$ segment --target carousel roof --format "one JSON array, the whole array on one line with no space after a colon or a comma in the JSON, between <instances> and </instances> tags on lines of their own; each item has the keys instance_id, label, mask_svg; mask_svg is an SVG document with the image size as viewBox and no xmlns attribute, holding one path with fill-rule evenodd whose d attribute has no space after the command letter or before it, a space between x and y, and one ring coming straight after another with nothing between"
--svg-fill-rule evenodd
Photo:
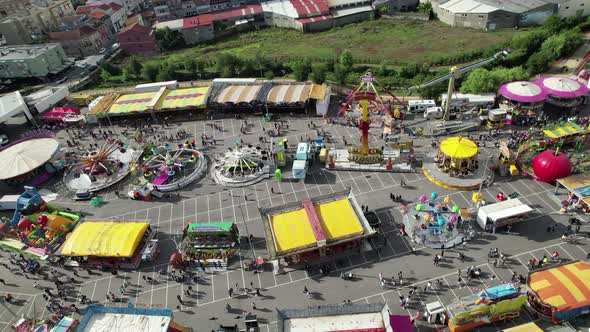
<instances>
[{"instance_id":1,"label":"carousel roof","mask_svg":"<svg viewBox=\"0 0 590 332\"><path fill-rule=\"evenodd\" d=\"M472 141L468 139L459 136L457 137L451 137L444 140L440 145L440 149L442 153L449 157L457 159L464 159L471 158L477 154L478 148L476 144Z\"/></svg>"},{"instance_id":2,"label":"carousel roof","mask_svg":"<svg viewBox=\"0 0 590 332\"><path fill-rule=\"evenodd\" d=\"M523 81L517 81L508 83L501 85L498 91L503 96L508 99L520 102L539 102L544 100L547 95L543 89L538 85L533 82Z\"/></svg>"},{"instance_id":3,"label":"carousel roof","mask_svg":"<svg viewBox=\"0 0 590 332\"><path fill-rule=\"evenodd\" d=\"M532 166L535 176L541 181L551 183L558 179L566 177L570 175L572 168L572 164L568 157L563 153L552 150L545 150L533 159Z\"/></svg>"},{"instance_id":4,"label":"carousel roof","mask_svg":"<svg viewBox=\"0 0 590 332\"><path fill-rule=\"evenodd\" d=\"M0 180L10 179L27 173L36 169L50 160L58 149L59 145L58 141L52 138L39 138L24 141L7 148L0 152Z\"/></svg>"},{"instance_id":5,"label":"carousel roof","mask_svg":"<svg viewBox=\"0 0 590 332\"><path fill-rule=\"evenodd\" d=\"M573 98L582 96L588 93L588 87L579 81L575 79L564 77L551 76L547 77L542 77L534 81L543 89L545 93L556 96L562 98Z\"/></svg>"}]
</instances>

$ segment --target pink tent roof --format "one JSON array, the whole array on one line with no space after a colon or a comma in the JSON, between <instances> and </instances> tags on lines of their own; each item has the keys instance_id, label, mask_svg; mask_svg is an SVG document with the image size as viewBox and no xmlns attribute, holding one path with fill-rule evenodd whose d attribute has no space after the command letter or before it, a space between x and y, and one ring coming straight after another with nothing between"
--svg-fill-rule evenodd
<instances>
[{"instance_id":1,"label":"pink tent roof","mask_svg":"<svg viewBox=\"0 0 590 332\"><path fill-rule=\"evenodd\" d=\"M582 96L587 94L589 90L587 86L581 82L574 78L563 77L555 76L549 76L545 77L542 77L535 80L535 83L541 87L545 93L549 95L553 95L560 98L574 98Z\"/></svg>"},{"instance_id":2,"label":"pink tent roof","mask_svg":"<svg viewBox=\"0 0 590 332\"><path fill-rule=\"evenodd\" d=\"M514 82L508 83L501 85L498 91L503 96L508 99L513 100L519 102L524 102L528 103L544 101L547 95L540 86L533 82L523 81L516 81Z\"/></svg>"}]
</instances>

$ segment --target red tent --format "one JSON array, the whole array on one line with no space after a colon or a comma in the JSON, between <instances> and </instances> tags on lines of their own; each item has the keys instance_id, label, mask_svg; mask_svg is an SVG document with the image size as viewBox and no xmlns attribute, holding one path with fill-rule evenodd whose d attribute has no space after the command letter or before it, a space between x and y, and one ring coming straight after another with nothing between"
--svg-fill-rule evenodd
<instances>
[{"instance_id":1,"label":"red tent","mask_svg":"<svg viewBox=\"0 0 590 332\"><path fill-rule=\"evenodd\" d=\"M541 181L549 183L555 182L555 180L569 176L572 169L572 164L568 157L563 153L552 150L546 150L535 157L532 163L532 167L536 178Z\"/></svg>"}]
</instances>

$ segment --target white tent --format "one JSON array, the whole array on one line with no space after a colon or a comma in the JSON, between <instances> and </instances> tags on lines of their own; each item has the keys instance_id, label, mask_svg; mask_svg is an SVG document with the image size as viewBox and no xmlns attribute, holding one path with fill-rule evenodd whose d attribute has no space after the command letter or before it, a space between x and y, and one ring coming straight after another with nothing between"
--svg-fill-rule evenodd
<instances>
[{"instance_id":1,"label":"white tent","mask_svg":"<svg viewBox=\"0 0 590 332\"><path fill-rule=\"evenodd\" d=\"M10 179L27 173L43 165L53 157L59 146L58 141L52 138L38 138L21 142L6 149L0 152L0 180Z\"/></svg>"}]
</instances>

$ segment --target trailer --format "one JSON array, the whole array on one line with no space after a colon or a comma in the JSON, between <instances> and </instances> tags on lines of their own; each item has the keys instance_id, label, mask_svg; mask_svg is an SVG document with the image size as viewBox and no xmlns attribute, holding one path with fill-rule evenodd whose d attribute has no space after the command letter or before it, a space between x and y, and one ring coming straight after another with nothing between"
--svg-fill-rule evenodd
<instances>
[{"instance_id":1,"label":"trailer","mask_svg":"<svg viewBox=\"0 0 590 332\"><path fill-rule=\"evenodd\" d=\"M480 207L477 214L477 221L481 228L484 229L491 226L497 228L510 225L521 221L525 218L527 214L531 213L534 209L523 203L518 199L509 199L504 201Z\"/></svg>"},{"instance_id":2,"label":"trailer","mask_svg":"<svg viewBox=\"0 0 590 332\"><path fill-rule=\"evenodd\" d=\"M0 210L15 210L17 205L17 201L20 195L5 195L0 198Z\"/></svg>"}]
</instances>

